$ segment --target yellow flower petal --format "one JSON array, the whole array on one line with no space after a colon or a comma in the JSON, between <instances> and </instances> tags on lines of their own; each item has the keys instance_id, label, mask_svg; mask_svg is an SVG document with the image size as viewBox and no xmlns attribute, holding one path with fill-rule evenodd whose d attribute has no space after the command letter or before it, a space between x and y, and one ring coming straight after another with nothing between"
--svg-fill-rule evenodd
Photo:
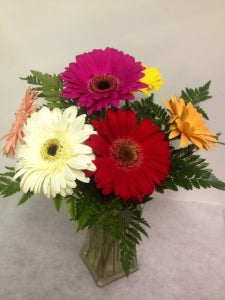
<instances>
[{"instance_id":1,"label":"yellow flower petal","mask_svg":"<svg viewBox=\"0 0 225 300\"><path fill-rule=\"evenodd\" d=\"M173 130L175 131L171 131L169 135L169 139L172 139L180 135L180 131L178 130Z\"/></svg>"},{"instance_id":2,"label":"yellow flower petal","mask_svg":"<svg viewBox=\"0 0 225 300\"><path fill-rule=\"evenodd\" d=\"M190 137L190 139L193 143L194 144L199 148L202 149L203 147L203 142L197 138L195 137Z\"/></svg>"},{"instance_id":3,"label":"yellow flower petal","mask_svg":"<svg viewBox=\"0 0 225 300\"><path fill-rule=\"evenodd\" d=\"M163 98L162 100L167 108L168 108L169 111L172 112L172 108L170 102L166 99Z\"/></svg>"},{"instance_id":4,"label":"yellow flower petal","mask_svg":"<svg viewBox=\"0 0 225 300\"><path fill-rule=\"evenodd\" d=\"M150 68L149 68L142 64L145 68L144 72L143 70L144 76L140 81L148 85L148 86L149 87L140 89L138 90L149 96L151 95L149 92L149 90L159 90L163 82L161 75L157 68L154 67Z\"/></svg>"},{"instance_id":5,"label":"yellow flower petal","mask_svg":"<svg viewBox=\"0 0 225 300\"><path fill-rule=\"evenodd\" d=\"M189 141L187 136L183 133L181 135L180 146L181 148L186 146L188 144L188 140Z\"/></svg>"}]
</instances>

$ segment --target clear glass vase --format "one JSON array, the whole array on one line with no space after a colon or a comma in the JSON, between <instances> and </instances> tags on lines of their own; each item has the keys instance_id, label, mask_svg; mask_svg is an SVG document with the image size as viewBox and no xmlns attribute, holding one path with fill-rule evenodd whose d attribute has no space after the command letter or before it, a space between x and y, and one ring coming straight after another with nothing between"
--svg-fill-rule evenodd
<instances>
[{"instance_id":1,"label":"clear glass vase","mask_svg":"<svg viewBox=\"0 0 225 300\"><path fill-rule=\"evenodd\" d=\"M120 259L120 254L119 241L115 239L110 235L106 231L102 226L94 225L93 227L87 230L86 238L85 239L80 255L86 265L91 273L98 287L102 287L112 282L113 281L125 276ZM135 254L132 267L130 273L138 270L138 264L136 254Z\"/></svg>"}]
</instances>

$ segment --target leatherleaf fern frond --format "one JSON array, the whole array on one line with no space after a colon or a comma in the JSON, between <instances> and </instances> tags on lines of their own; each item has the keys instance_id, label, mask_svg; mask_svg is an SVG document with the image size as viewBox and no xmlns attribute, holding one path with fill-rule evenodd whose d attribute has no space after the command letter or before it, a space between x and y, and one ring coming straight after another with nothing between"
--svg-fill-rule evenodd
<instances>
[{"instance_id":1,"label":"leatherleaf fern frond","mask_svg":"<svg viewBox=\"0 0 225 300\"><path fill-rule=\"evenodd\" d=\"M142 235L149 236L143 226L149 226L146 220L141 215L140 206L133 202L129 203L125 203L118 197L112 195L106 196L102 196L102 195L91 182L90 189L83 188L83 184L79 184L79 188L76 192L76 196L67 196L66 198L69 212L70 212L72 219L78 222L77 232L87 227L89 228L95 225L102 226L112 238L119 241L121 256L121 262L123 267L124 273L128 276L134 260L136 252L136 245L141 243Z\"/></svg>"},{"instance_id":2,"label":"leatherleaf fern frond","mask_svg":"<svg viewBox=\"0 0 225 300\"><path fill-rule=\"evenodd\" d=\"M153 99L154 95L152 94L151 96L140 100L141 101L135 101L131 103L131 107L136 113L139 119L139 121L143 120L145 118L149 118L153 123L161 128L161 130L168 131L169 129L169 119L170 117L166 109L159 105L154 102Z\"/></svg>"},{"instance_id":3,"label":"leatherleaf fern frond","mask_svg":"<svg viewBox=\"0 0 225 300\"><path fill-rule=\"evenodd\" d=\"M181 98L183 98L186 104L189 102L191 102L196 108L198 112L202 114L204 118L208 120L208 117L206 113L199 105L199 103L207 100L213 97L209 95L209 89L211 81L208 81L206 84L198 88L193 89L191 88L187 88L181 92Z\"/></svg>"},{"instance_id":4,"label":"leatherleaf fern frond","mask_svg":"<svg viewBox=\"0 0 225 300\"><path fill-rule=\"evenodd\" d=\"M0 173L0 195L4 196L2 197L7 197L12 195L21 191L20 186L20 179L14 180L15 172L13 167L5 167L7 171L4 173ZM28 200L33 194L34 193L29 191L26 193L22 194L20 201L19 200L18 205L20 205Z\"/></svg>"},{"instance_id":5,"label":"leatherleaf fern frond","mask_svg":"<svg viewBox=\"0 0 225 300\"><path fill-rule=\"evenodd\" d=\"M70 106L71 106L71 102L69 100L62 97L61 96L63 85L59 75L55 75L45 74L38 71L31 70L31 75L30 75L25 78L20 78L24 80L25 80L30 84L35 85L34 89L38 92L39 92L39 97L43 97L47 102L47 106L51 109L56 107L61 108L66 108Z\"/></svg>"},{"instance_id":6,"label":"leatherleaf fern frond","mask_svg":"<svg viewBox=\"0 0 225 300\"><path fill-rule=\"evenodd\" d=\"M73 220L78 222L77 232L83 229L86 227L90 227L94 225L104 213L104 204L99 200L103 197L98 190L94 186L93 182L90 182L88 190L85 185L79 181L78 186L75 192L75 195L67 196L66 199L69 212Z\"/></svg>"},{"instance_id":7,"label":"leatherleaf fern frond","mask_svg":"<svg viewBox=\"0 0 225 300\"><path fill-rule=\"evenodd\" d=\"M143 226L145 226L150 227L146 220L142 217L142 213L140 207L138 206L132 206L127 210L125 211L124 218L124 224L123 229L121 232L120 242L121 258L122 265L126 276L128 276L134 260L135 259L136 251L136 247L138 243L139 245L143 237L140 235L144 235L147 237L149 236Z\"/></svg>"},{"instance_id":8,"label":"leatherleaf fern frond","mask_svg":"<svg viewBox=\"0 0 225 300\"><path fill-rule=\"evenodd\" d=\"M191 190L194 188L208 188L213 187L218 189L225 190L225 183L216 178L212 170L208 168L208 164L205 159L194 153L194 147L195 146L191 145L186 148L176 150L172 149L171 163L171 167L167 179L164 181L162 186L157 189L159 192L163 192L165 188L177 191L179 186L187 190Z\"/></svg>"}]
</instances>

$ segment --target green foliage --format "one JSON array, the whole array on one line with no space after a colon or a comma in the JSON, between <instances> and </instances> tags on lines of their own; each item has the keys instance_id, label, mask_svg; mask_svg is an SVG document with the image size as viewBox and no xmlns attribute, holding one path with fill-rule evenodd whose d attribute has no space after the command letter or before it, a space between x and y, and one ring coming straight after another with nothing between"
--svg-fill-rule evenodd
<instances>
[{"instance_id":1,"label":"green foliage","mask_svg":"<svg viewBox=\"0 0 225 300\"><path fill-rule=\"evenodd\" d=\"M136 251L136 245L141 242L141 235L149 236L143 226L149 226L146 220L141 215L141 211L137 205L132 202L129 204L125 203L118 197L115 198L113 195L107 196L103 196L91 182L90 189L84 188L82 184L79 187L75 196L67 196L66 198L68 209L73 220L78 222L77 232L87 227L91 227L96 224L103 227L113 238L120 241L121 259L122 265L125 273L128 277Z\"/></svg>"},{"instance_id":2,"label":"green foliage","mask_svg":"<svg viewBox=\"0 0 225 300\"><path fill-rule=\"evenodd\" d=\"M209 118L207 114L201 107L197 106L196 105L196 110L201 114L202 114L203 117L207 120L209 120Z\"/></svg>"},{"instance_id":3,"label":"green foliage","mask_svg":"<svg viewBox=\"0 0 225 300\"><path fill-rule=\"evenodd\" d=\"M124 213L124 226L122 231L121 232L120 244L121 256L121 260L124 272L125 272L126 276L128 276L133 263L134 258L135 260L136 250L136 245L141 243L142 238L141 236L142 234L148 237L148 235L146 231L143 227L143 225L149 227L148 223L147 222L141 215L141 211L138 206L132 206L125 210Z\"/></svg>"},{"instance_id":4,"label":"green foliage","mask_svg":"<svg viewBox=\"0 0 225 300\"><path fill-rule=\"evenodd\" d=\"M29 191L26 193L24 193L19 202L18 205L20 205L26 202L29 198L33 196L33 192Z\"/></svg>"},{"instance_id":5,"label":"green foliage","mask_svg":"<svg viewBox=\"0 0 225 300\"><path fill-rule=\"evenodd\" d=\"M168 131L169 127L169 119L170 117L166 109L165 109L161 106L155 103L154 104L153 97L153 93L151 96L144 99L141 99L141 101L135 101L131 103L131 107L136 113L139 119L139 121L143 120L145 118L149 118L153 123L161 128L161 130Z\"/></svg>"},{"instance_id":6,"label":"green foliage","mask_svg":"<svg viewBox=\"0 0 225 300\"><path fill-rule=\"evenodd\" d=\"M188 146L188 147L176 150L172 148L171 165L167 179L163 182L162 186L157 189L159 192L163 192L165 188L177 191L179 186L187 190L191 190L194 188L208 188L213 187L218 189L225 190L225 183L221 181L215 177L212 170L208 168L208 164L204 158L202 158L198 155L194 154L196 148L192 145Z\"/></svg>"},{"instance_id":7,"label":"green foliage","mask_svg":"<svg viewBox=\"0 0 225 300\"><path fill-rule=\"evenodd\" d=\"M201 87L193 89L189 88L186 88L184 92L183 89L181 93L181 98L183 98L186 104L189 102L191 102L196 108L198 112L202 114L204 118L208 120L208 117L205 111L200 107L199 108L199 103L207 100L213 97L209 95L209 89L211 81L208 81L206 84Z\"/></svg>"},{"instance_id":8,"label":"green foliage","mask_svg":"<svg viewBox=\"0 0 225 300\"><path fill-rule=\"evenodd\" d=\"M213 97L209 95L209 89L211 82L212 81L208 81L206 84L201 87L193 89L191 88L186 88L184 92L183 89L181 93L181 98L183 98L184 99L186 103L190 102L194 105L200 102L205 101L208 99L212 98Z\"/></svg>"},{"instance_id":9,"label":"green foliage","mask_svg":"<svg viewBox=\"0 0 225 300\"><path fill-rule=\"evenodd\" d=\"M58 193L54 199L53 198L55 206L55 207L58 213L60 210L62 205L63 199L63 197L59 194Z\"/></svg>"},{"instance_id":10,"label":"green foliage","mask_svg":"<svg viewBox=\"0 0 225 300\"><path fill-rule=\"evenodd\" d=\"M102 214L103 214L104 210L104 205L99 202L95 196L89 189L83 190L77 189L75 195L73 196L67 196L66 199L68 206L68 210L70 213L73 220L78 222L77 232L85 228L86 227L90 227L95 224Z\"/></svg>"},{"instance_id":11,"label":"green foliage","mask_svg":"<svg viewBox=\"0 0 225 300\"><path fill-rule=\"evenodd\" d=\"M11 195L20 191L20 186L19 182L13 180L7 177L1 176L0 181L0 192L3 197L7 197Z\"/></svg>"},{"instance_id":12,"label":"green foliage","mask_svg":"<svg viewBox=\"0 0 225 300\"><path fill-rule=\"evenodd\" d=\"M15 180L13 179L15 175L15 172L13 167L5 167L8 171L5 172L0 174L0 195L4 196L2 197L7 197L12 195L16 193L21 191L20 188L20 183L19 179ZM33 192L28 191L28 192L23 194L19 202L18 201L18 205L20 205L27 201L33 194Z\"/></svg>"},{"instance_id":13,"label":"green foliage","mask_svg":"<svg viewBox=\"0 0 225 300\"><path fill-rule=\"evenodd\" d=\"M50 109L56 107L61 108L65 108L71 106L71 102L67 99L61 97L63 86L62 82L59 76L60 75L56 75L44 74L38 71L31 70L31 75L30 75L25 78L20 78L27 81L28 83L37 86L34 88L38 93L39 91L39 97L43 97L47 101L47 105Z\"/></svg>"},{"instance_id":14,"label":"green foliage","mask_svg":"<svg viewBox=\"0 0 225 300\"><path fill-rule=\"evenodd\" d=\"M107 232L114 238L120 240L121 238L124 221L124 217L121 210L115 209L117 208L114 208L110 209L104 211L106 212L102 214L97 223L107 229Z\"/></svg>"},{"instance_id":15,"label":"green foliage","mask_svg":"<svg viewBox=\"0 0 225 300\"><path fill-rule=\"evenodd\" d=\"M15 193L20 192L20 185L19 181L14 181L13 178L15 174L14 168L12 168L6 167L9 171L0 174L0 193L3 197L7 197Z\"/></svg>"}]
</instances>

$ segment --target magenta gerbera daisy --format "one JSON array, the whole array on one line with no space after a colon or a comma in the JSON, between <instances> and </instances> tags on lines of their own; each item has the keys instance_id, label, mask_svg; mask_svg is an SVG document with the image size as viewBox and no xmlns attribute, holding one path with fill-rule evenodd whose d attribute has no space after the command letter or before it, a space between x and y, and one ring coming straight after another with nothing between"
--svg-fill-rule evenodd
<instances>
[{"instance_id":1,"label":"magenta gerbera daisy","mask_svg":"<svg viewBox=\"0 0 225 300\"><path fill-rule=\"evenodd\" d=\"M60 77L63 81L63 91L62 96L71 99L78 99L77 104L78 106L87 108L89 114L96 110L100 110L109 106L118 107L120 100L130 100L134 99L133 91L135 92L141 88L145 88L148 86L144 83L139 81L144 75L143 70L145 69L140 62L135 61L134 57L112 48L107 48L103 50L97 48L91 52L78 55L75 62L70 63L65 72L62 73Z\"/></svg>"},{"instance_id":2,"label":"magenta gerbera daisy","mask_svg":"<svg viewBox=\"0 0 225 300\"><path fill-rule=\"evenodd\" d=\"M119 109L115 111L109 109L107 112L107 119L101 118L92 122L98 134L92 135L86 143L92 147L93 151L96 155L94 162L96 166L96 170L94 174L94 179L98 188L102 189L102 193L106 195L112 192L117 196L120 196L122 200L137 200L142 201L143 195L150 195L155 189L156 185L161 185L161 182L167 178L170 165L170 154L168 141L165 141L165 134L148 119L144 119L138 126L137 121L137 116L133 110L126 111Z\"/></svg>"}]
</instances>

